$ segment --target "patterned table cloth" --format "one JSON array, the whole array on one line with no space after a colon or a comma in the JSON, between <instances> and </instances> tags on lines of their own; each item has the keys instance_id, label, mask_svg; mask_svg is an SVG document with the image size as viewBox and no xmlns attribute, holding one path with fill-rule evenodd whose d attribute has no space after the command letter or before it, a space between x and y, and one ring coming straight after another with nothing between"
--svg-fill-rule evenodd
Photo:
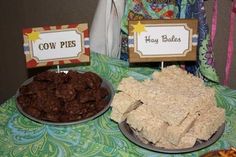
<instances>
[{"instance_id":1,"label":"patterned table cloth","mask_svg":"<svg viewBox=\"0 0 236 157\"><path fill-rule=\"evenodd\" d=\"M217 92L216 97L218 105L226 109L226 127L223 135L217 142L210 146L201 150L194 152L182 154L167 154L150 151L142 148L134 144L124 137L120 131L117 124L110 119L111 108L101 116L95 119L85 123L75 125L61 126L56 126L40 124L30 120L22 115L16 108L16 99L14 96L0 106L0 157L10 157L14 156L21 157L52 157L56 156L61 157L110 157L136 157L143 156L147 157L172 156L199 156L211 150L228 148L232 146L236 147L236 91L224 87L219 85L213 85ZM139 80L149 78L154 69L146 67L141 67L135 68L129 67L127 62L110 58L96 53L92 53L91 58L92 58L90 66L80 66L62 69L66 70L70 69L75 70L84 70L96 72L106 79L110 81L115 89L123 77L132 76Z\"/></svg>"}]
</instances>

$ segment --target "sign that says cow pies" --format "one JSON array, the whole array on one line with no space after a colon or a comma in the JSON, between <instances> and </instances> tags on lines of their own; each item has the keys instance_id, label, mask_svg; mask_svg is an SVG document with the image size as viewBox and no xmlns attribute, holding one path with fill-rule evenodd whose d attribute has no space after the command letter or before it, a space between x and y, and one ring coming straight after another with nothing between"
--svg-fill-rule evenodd
<instances>
[{"instance_id":1,"label":"sign that says cow pies","mask_svg":"<svg viewBox=\"0 0 236 157\"><path fill-rule=\"evenodd\" d=\"M131 63L142 62L169 61L192 61L196 60L196 53L198 40L198 36L197 29L198 21L194 19L189 20L183 19L178 20L151 20L133 21L129 21L129 35L128 39L129 53L129 60Z\"/></svg>"},{"instance_id":2,"label":"sign that says cow pies","mask_svg":"<svg viewBox=\"0 0 236 157\"><path fill-rule=\"evenodd\" d=\"M67 64L78 64L82 62L89 62L90 60L89 36L88 28L88 24L78 24L68 25L54 26L42 27L23 29L24 45L24 51L26 58L27 68L31 68L43 66L47 66Z\"/></svg>"}]
</instances>

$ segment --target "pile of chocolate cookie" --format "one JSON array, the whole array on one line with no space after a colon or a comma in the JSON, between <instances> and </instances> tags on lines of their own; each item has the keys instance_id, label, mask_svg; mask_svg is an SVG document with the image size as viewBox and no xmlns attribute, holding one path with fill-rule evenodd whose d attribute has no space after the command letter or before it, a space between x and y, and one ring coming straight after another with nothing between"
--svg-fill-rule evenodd
<instances>
[{"instance_id":1,"label":"pile of chocolate cookie","mask_svg":"<svg viewBox=\"0 0 236 157\"><path fill-rule=\"evenodd\" d=\"M103 81L96 73L90 72L81 73L74 71L68 71L68 73L61 72L59 73L52 71L46 71L36 75L31 82L19 88L19 94L17 100L18 104L24 112L33 117L40 120L52 122L70 122L82 120L91 117L99 112L104 109L107 105L109 101L108 96L108 89L101 86Z\"/></svg>"}]
</instances>

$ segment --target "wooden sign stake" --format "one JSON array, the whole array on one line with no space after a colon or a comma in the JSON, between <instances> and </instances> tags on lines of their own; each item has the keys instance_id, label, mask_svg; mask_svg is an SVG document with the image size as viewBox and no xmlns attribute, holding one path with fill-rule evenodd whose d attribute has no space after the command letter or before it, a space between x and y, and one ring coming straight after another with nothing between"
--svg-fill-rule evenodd
<instances>
[{"instance_id":1,"label":"wooden sign stake","mask_svg":"<svg viewBox=\"0 0 236 157\"><path fill-rule=\"evenodd\" d=\"M162 60L161 65L161 70L163 70L164 66L164 62Z\"/></svg>"},{"instance_id":2,"label":"wooden sign stake","mask_svg":"<svg viewBox=\"0 0 236 157\"><path fill-rule=\"evenodd\" d=\"M60 67L61 66L57 65L57 72L60 73Z\"/></svg>"}]
</instances>

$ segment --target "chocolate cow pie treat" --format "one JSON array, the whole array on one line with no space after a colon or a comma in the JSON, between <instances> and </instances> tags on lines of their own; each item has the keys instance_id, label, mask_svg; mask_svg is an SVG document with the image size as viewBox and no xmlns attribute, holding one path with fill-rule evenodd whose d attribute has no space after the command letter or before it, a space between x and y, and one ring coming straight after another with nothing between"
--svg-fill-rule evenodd
<instances>
[{"instance_id":1,"label":"chocolate cow pie treat","mask_svg":"<svg viewBox=\"0 0 236 157\"><path fill-rule=\"evenodd\" d=\"M75 71L68 71L68 73L57 73L53 71L46 71L37 75L36 75L30 83L19 88L19 94L17 98L18 105L21 107L24 112L33 117L44 121L55 122L71 122L85 119L91 117L99 112L107 106L109 100L106 99L109 93L107 89L101 86L103 80L96 74L91 72L79 73Z\"/></svg>"}]
</instances>

